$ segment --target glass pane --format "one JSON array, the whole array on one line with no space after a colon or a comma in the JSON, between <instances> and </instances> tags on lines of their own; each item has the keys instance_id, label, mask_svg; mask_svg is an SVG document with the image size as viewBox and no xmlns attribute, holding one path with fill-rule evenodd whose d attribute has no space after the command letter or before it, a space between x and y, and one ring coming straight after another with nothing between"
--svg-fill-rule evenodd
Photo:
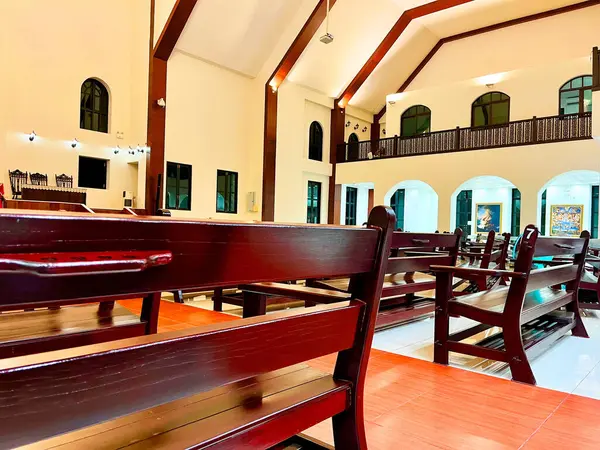
<instances>
[{"instance_id":1,"label":"glass pane","mask_svg":"<svg viewBox=\"0 0 600 450\"><path fill-rule=\"evenodd\" d=\"M473 109L473 126L477 127L478 126L483 126L488 124L488 115L489 115L486 109L486 107L478 106Z\"/></svg>"},{"instance_id":2,"label":"glass pane","mask_svg":"<svg viewBox=\"0 0 600 450\"><path fill-rule=\"evenodd\" d=\"M101 115L100 118L100 126L99 131L104 132L108 132L108 117L104 115Z\"/></svg>"},{"instance_id":3,"label":"glass pane","mask_svg":"<svg viewBox=\"0 0 600 450\"><path fill-rule=\"evenodd\" d=\"M94 96L93 109L96 111L100 111L100 97L98 96Z\"/></svg>"},{"instance_id":4,"label":"glass pane","mask_svg":"<svg viewBox=\"0 0 600 450\"><path fill-rule=\"evenodd\" d=\"M416 132L417 134L421 134L426 133L430 131L430 117L429 115L419 116L417 118L417 128Z\"/></svg>"},{"instance_id":5,"label":"glass pane","mask_svg":"<svg viewBox=\"0 0 600 450\"><path fill-rule=\"evenodd\" d=\"M88 94L83 94L81 100L81 106L82 108L91 109L92 104L91 101L91 96Z\"/></svg>"},{"instance_id":6,"label":"glass pane","mask_svg":"<svg viewBox=\"0 0 600 450\"><path fill-rule=\"evenodd\" d=\"M85 111L84 114L84 128L90 130L92 129L92 116L91 112Z\"/></svg>"},{"instance_id":7,"label":"glass pane","mask_svg":"<svg viewBox=\"0 0 600 450\"><path fill-rule=\"evenodd\" d=\"M583 86L585 87L592 86L592 76L585 76L583 82Z\"/></svg>"},{"instance_id":8,"label":"glass pane","mask_svg":"<svg viewBox=\"0 0 600 450\"><path fill-rule=\"evenodd\" d=\"M99 130L99 115L96 113L94 113L92 117L92 130Z\"/></svg>"},{"instance_id":9,"label":"glass pane","mask_svg":"<svg viewBox=\"0 0 600 450\"><path fill-rule=\"evenodd\" d=\"M493 105L492 110L492 124L494 125L499 124L503 124L508 123L509 119L509 106L507 102L503 102L501 103L497 103Z\"/></svg>"},{"instance_id":10,"label":"glass pane","mask_svg":"<svg viewBox=\"0 0 600 450\"><path fill-rule=\"evenodd\" d=\"M560 93L560 114L570 114L579 113L579 91L568 91Z\"/></svg>"},{"instance_id":11,"label":"glass pane","mask_svg":"<svg viewBox=\"0 0 600 450\"><path fill-rule=\"evenodd\" d=\"M417 118L415 117L410 117L408 118L404 118L402 121L402 136L406 137L415 135L417 131Z\"/></svg>"},{"instance_id":12,"label":"glass pane","mask_svg":"<svg viewBox=\"0 0 600 450\"><path fill-rule=\"evenodd\" d=\"M581 88L583 84L582 85L583 81L582 77L580 77L575 79L571 81L572 88Z\"/></svg>"},{"instance_id":13,"label":"glass pane","mask_svg":"<svg viewBox=\"0 0 600 450\"><path fill-rule=\"evenodd\" d=\"M592 92L591 88L583 91L583 112L591 112L592 110Z\"/></svg>"}]
</instances>

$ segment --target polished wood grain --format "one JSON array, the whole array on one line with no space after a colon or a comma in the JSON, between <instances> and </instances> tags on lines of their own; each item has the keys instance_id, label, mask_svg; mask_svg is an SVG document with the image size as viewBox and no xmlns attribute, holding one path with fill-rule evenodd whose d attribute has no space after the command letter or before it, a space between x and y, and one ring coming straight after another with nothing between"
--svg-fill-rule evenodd
<instances>
[{"instance_id":1,"label":"polished wood grain","mask_svg":"<svg viewBox=\"0 0 600 450\"><path fill-rule=\"evenodd\" d=\"M313 11L292 43L270 77L265 84L265 104L263 154L262 206L262 221L273 221L275 212L275 184L277 141L277 114L278 88L285 79L321 25L327 14L327 0L319 0ZM329 0L330 10L337 0Z\"/></svg>"},{"instance_id":2,"label":"polished wood grain","mask_svg":"<svg viewBox=\"0 0 600 450\"><path fill-rule=\"evenodd\" d=\"M330 139L330 159L329 161L332 166L332 173L329 179L328 214L328 223L339 223L341 212L341 190L342 186L336 183L336 162L345 160L345 155L338 154L336 149L340 149L345 139L345 109L340 107L336 102L331 112Z\"/></svg>"},{"instance_id":3,"label":"polished wood grain","mask_svg":"<svg viewBox=\"0 0 600 450\"><path fill-rule=\"evenodd\" d=\"M515 383L502 379L377 350L372 350L367 371L364 400L368 448L372 450L387 450L397 447L399 442L413 449L453 449L477 448L482 450L503 448L516 449L525 444L525 449L570 448L596 450L600 439L597 432L600 421L600 401L529 385ZM189 327L213 321L235 321L237 317L163 301L160 320L164 327L180 326ZM306 434L333 444L332 421L328 420L308 429ZM323 372L331 371L336 357L328 356L311 361L310 365ZM136 312L141 303L133 300L120 303Z\"/></svg>"},{"instance_id":4,"label":"polished wood grain","mask_svg":"<svg viewBox=\"0 0 600 450\"><path fill-rule=\"evenodd\" d=\"M11 200L7 199L5 208L12 209L34 210L53 211L83 212L90 212L89 208L82 204L76 203L70 203L46 201L24 200Z\"/></svg>"}]
</instances>

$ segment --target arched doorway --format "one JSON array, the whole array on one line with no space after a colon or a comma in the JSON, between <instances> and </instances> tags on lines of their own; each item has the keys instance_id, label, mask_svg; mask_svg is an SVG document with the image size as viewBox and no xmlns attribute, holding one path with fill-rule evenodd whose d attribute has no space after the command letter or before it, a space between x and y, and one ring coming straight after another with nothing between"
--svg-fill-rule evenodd
<instances>
[{"instance_id":1,"label":"arched doorway","mask_svg":"<svg viewBox=\"0 0 600 450\"><path fill-rule=\"evenodd\" d=\"M588 230L594 239L598 238L599 230L598 224L600 184L600 172L585 170L576 170L567 172L554 177L543 186L538 193L538 205L537 224L541 234L548 236L577 236L584 230Z\"/></svg>"},{"instance_id":2,"label":"arched doorway","mask_svg":"<svg viewBox=\"0 0 600 450\"><path fill-rule=\"evenodd\" d=\"M521 213L521 194L518 188L508 180L494 176L482 176L470 179L461 184L453 194L451 200L451 229L462 228L464 239L469 236L473 236L494 230L498 233L508 232L512 235L519 235L521 231L520 217Z\"/></svg>"},{"instance_id":3,"label":"arched doorway","mask_svg":"<svg viewBox=\"0 0 600 450\"><path fill-rule=\"evenodd\" d=\"M438 214L438 196L434 189L428 184L419 180L407 180L397 184L388 191L384 198L385 204L390 206L394 209L397 218L396 225L396 229L402 229L403 231L420 232L434 232L437 230Z\"/></svg>"}]
</instances>

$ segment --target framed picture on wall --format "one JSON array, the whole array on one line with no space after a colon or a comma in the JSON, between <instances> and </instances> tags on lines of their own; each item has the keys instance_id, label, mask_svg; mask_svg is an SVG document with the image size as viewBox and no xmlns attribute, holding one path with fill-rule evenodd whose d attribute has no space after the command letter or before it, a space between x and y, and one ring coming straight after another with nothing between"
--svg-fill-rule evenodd
<instances>
[{"instance_id":1,"label":"framed picture on wall","mask_svg":"<svg viewBox=\"0 0 600 450\"><path fill-rule=\"evenodd\" d=\"M550 236L580 237L583 227L583 205L551 205L550 226Z\"/></svg>"},{"instance_id":2,"label":"framed picture on wall","mask_svg":"<svg viewBox=\"0 0 600 450\"><path fill-rule=\"evenodd\" d=\"M476 206L476 233L487 233L493 230L497 233L500 233L502 221L502 203L478 203Z\"/></svg>"}]
</instances>

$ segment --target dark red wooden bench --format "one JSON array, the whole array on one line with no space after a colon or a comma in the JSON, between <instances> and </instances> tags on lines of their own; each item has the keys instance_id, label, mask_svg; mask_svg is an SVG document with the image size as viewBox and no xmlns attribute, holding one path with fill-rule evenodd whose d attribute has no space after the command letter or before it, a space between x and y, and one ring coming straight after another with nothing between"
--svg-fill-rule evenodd
<instances>
[{"instance_id":1,"label":"dark red wooden bench","mask_svg":"<svg viewBox=\"0 0 600 450\"><path fill-rule=\"evenodd\" d=\"M144 244L119 245L106 244L109 234L95 234L83 218L94 216L86 213L67 223L59 212L0 210L0 292L0 358L4 358L60 349L155 333L160 302L160 291L138 291L118 298L144 298L141 314L137 315L114 303L115 296L98 294L92 297L80 298L76 295L61 295L69 289L65 284L72 283L76 287L88 279L82 275L90 272L125 277L140 272L152 275L162 266L171 263L172 253ZM112 221L104 219L105 223L120 224L116 218ZM46 289L47 285L58 286L58 290Z\"/></svg>"},{"instance_id":2,"label":"dark red wooden bench","mask_svg":"<svg viewBox=\"0 0 600 450\"><path fill-rule=\"evenodd\" d=\"M391 255L388 261L387 271L382 290L382 295L376 329L383 329L433 313L434 307L433 293L426 295L426 291L434 291L436 284L436 278L429 271L430 266L434 264L443 265L452 265L456 264L462 230L458 229L453 233L416 233L395 231L393 235ZM333 289L343 292L347 292L349 282L347 278L332 280L312 280L309 285L318 288Z\"/></svg>"},{"instance_id":3,"label":"dark red wooden bench","mask_svg":"<svg viewBox=\"0 0 600 450\"><path fill-rule=\"evenodd\" d=\"M40 276L39 271L1 271L0 286L8 301L28 303L45 291L49 299L89 301L102 296L120 298L154 292L294 279L351 276L351 286L347 301L191 329L151 335L33 355L0 360L0 447L5 448L36 442L35 448L217 448L222 449L267 448L289 439L311 426L332 416L336 447L342 449L367 449L363 415L364 381L395 217L391 208L377 207L371 212L368 228L326 226L200 222L162 218L43 215L13 216L13 225L32 230L47 230L43 239L34 233L27 240L34 249L44 247L47 237L102 244L106 251L151 250L173 254L171 263L145 271L120 272L70 273L60 276ZM325 373L299 363L333 353L338 355L333 373ZM292 295L313 300L325 295L298 288Z\"/></svg>"},{"instance_id":4,"label":"dark red wooden bench","mask_svg":"<svg viewBox=\"0 0 600 450\"><path fill-rule=\"evenodd\" d=\"M488 233L484 246L476 249L468 247L458 253L460 260L457 266L468 268L494 269L505 270L508 256L508 251L511 235L508 233L503 233L500 238L496 238L496 234L493 230ZM505 284L501 277L474 276L468 276L454 284L453 288L457 295L461 295L490 289L499 283Z\"/></svg>"},{"instance_id":5,"label":"dark red wooden bench","mask_svg":"<svg viewBox=\"0 0 600 450\"><path fill-rule=\"evenodd\" d=\"M529 361L570 330L574 336L588 337L579 312L578 291L590 234L585 232L583 238L550 238L538 237L538 229L533 225L528 225L525 230L513 271L485 269L435 266L431 268L437 275L434 351L434 361L443 364L448 364L448 352L456 352L508 363L514 380L534 384L535 380ZM452 291L452 276L486 276L507 277L511 279L510 286L500 286L493 289L455 298ZM561 256L570 255L571 259L557 266L531 270L535 256ZM465 330L449 334L449 317L466 317L480 323ZM502 327L502 332L487 336L475 344L461 342L493 327ZM566 290L560 289L564 283Z\"/></svg>"}]
</instances>

